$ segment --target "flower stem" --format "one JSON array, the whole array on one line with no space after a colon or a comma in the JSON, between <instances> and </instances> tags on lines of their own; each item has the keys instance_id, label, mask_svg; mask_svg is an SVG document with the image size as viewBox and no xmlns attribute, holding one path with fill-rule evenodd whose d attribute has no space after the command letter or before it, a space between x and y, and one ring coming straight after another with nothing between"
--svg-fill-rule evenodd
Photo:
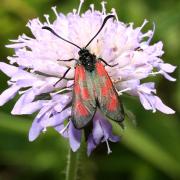
<instances>
[{"instance_id":1,"label":"flower stem","mask_svg":"<svg viewBox=\"0 0 180 180\"><path fill-rule=\"evenodd\" d=\"M84 136L82 139L80 148L76 152L72 152L72 151L70 148L69 150L67 162L66 177L66 179L64 180L79 180L83 179L90 180L94 179L94 166L93 162L89 159L86 153L87 153L86 150L87 152L85 138Z\"/></svg>"},{"instance_id":2,"label":"flower stem","mask_svg":"<svg viewBox=\"0 0 180 180\"><path fill-rule=\"evenodd\" d=\"M66 176L66 180L77 180L78 175L79 163L79 151L75 152L73 152L70 148L69 150L67 163Z\"/></svg>"}]
</instances>

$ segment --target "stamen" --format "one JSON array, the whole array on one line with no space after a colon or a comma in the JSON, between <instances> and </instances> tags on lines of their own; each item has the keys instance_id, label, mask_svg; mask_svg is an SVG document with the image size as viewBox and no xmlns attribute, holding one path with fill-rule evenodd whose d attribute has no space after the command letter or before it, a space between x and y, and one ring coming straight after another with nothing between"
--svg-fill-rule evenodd
<instances>
[{"instance_id":1,"label":"stamen","mask_svg":"<svg viewBox=\"0 0 180 180\"><path fill-rule=\"evenodd\" d=\"M65 127L60 131L60 134L63 134L64 132L68 127L71 121L69 121Z\"/></svg>"},{"instance_id":2,"label":"stamen","mask_svg":"<svg viewBox=\"0 0 180 180\"><path fill-rule=\"evenodd\" d=\"M107 138L105 141L107 146L107 152L108 154L112 153L112 152L109 145Z\"/></svg>"},{"instance_id":3,"label":"stamen","mask_svg":"<svg viewBox=\"0 0 180 180\"><path fill-rule=\"evenodd\" d=\"M73 9L73 14L75 15L77 13L77 9Z\"/></svg>"},{"instance_id":4,"label":"stamen","mask_svg":"<svg viewBox=\"0 0 180 180\"><path fill-rule=\"evenodd\" d=\"M122 95L123 92L130 91L131 89L132 88L128 88L124 89L120 91L118 91L118 95Z\"/></svg>"},{"instance_id":5,"label":"stamen","mask_svg":"<svg viewBox=\"0 0 180 180\"><path fill-rule=\"evenodd\" d=\"M112 12L115 17L117 21L119 21L115 8L112 8L111 12Z\"/></svg>"},{"instance_id":6,"label":"stamen","mask_svg":"<svg viewBox=\"0 0 180 180\"><path fill-rule=\"evenodd\" d=\"M93 13L94 11L94 4L90 4L90 8Z\"/></svg>"},{"instance_id":7,"label":"stamen","mask_svg":"<svg viewBox=\"0 0 180 180\"><path fill-rule=\"evenodd\" d=\"M154 76L156 75L161 74L162 74L163 71L161 70L157 72L154 72L148 74Z\"/></svg>"},{"instance_id":8,"label":"stamen","mask_svg":"<svg viewBox=\"0 0 180 180\"><path fill-rule=\"evenodd\" d=\"M154 35L155 29L155 23L153 21L153 28L152 33L149 38L147 42L148 46L149 45Z\"/></svg>"},{"instance_id":9,"label":"stamen","mask_svg":"<svg viewBox=\"0 0 180 180\"><path fill-rule=\"evenodd\" d=\"M48 24L50 27L51 24L49 20L49 15L44 15L44 17L45 17Z\"/></svg>"},{"instance_id":10,"label":"stamen","mask_svg":"<svg viewBox=\"0 0 180 180\"><path fill-rule=\"evenodd\" d=\"M44 133L46 133L47 132L47 128L46 127L41 131Z\"/></svg>"},{"instance_id":11,"label":"stamen","mask_svg":"<svg viewBox=\"0 0 180 180\"><path fill-rule=\"evenodd\" d=\"M78 10L78 16L80 13L82 5L84 2L84 0L80 0L80 4Z\"/></svg>"},{"instance_id":12,"label":"stamen","mask_svg":"<svg viewBox=\"0 0 180 180\"><path fill-rule=\"evenodd\" d=\"M140 32L144 26L149 22L145 19L143 23L140 28Z\"/></svg>"},{"instance_id":13,"label":"stamen","mask_svg":"<svg viewBox=\"0 0 180 180\"><path fill-rule=\"evenodd\" d=\"M19 90L18 94L21 95L28 91L29 90L26 90L22 91L24 90L20 91Z\"/></svg>"},{"instance_id":14,"label":"stamen","mask_svg":"<svg viewBox=\"0 0 180 180\"><path fill-rule=\"evenodd\" d=\"M151 31L153 30L150 30L144 34L143 34L140 36L141 38L150 37L148 38L152 37L153 32Z\"/></svg>"},{"instance_id":15,"label":"stamen","mask_svg":"<svg viewBox=\"0 0 180 180\"><path fill-rule=\"evenodd\" d=\"M105 16L106 14L106 9L105 4L107 4L107 2L106 1L102 1L101 3L102 7L102 12Z\"/></svg>"},{"instance_id":16,"label":"stamen","mask_svg":"<svg viewBox=\"0 0 180 180\"><path fill-rule=\"evenodd\" d=\"M56 9L56 6L55 6L53 7L52 8L52 9L54 12L57 18L59 17L58 13Z\"/></svg>"},{"instance_id":17,"label":"stamen","mask_svg":"<svg viewBox=\"0 0 180 180\"><path fill-rule=\"evenodd\" d=\"M67 88L69 87L65 88L64 88L54 93L50 93L51 96L55 96L54 95L62 93L63 91L67 91L70 90L71 92L72 88Z\"/></svg>"}]
</instances>

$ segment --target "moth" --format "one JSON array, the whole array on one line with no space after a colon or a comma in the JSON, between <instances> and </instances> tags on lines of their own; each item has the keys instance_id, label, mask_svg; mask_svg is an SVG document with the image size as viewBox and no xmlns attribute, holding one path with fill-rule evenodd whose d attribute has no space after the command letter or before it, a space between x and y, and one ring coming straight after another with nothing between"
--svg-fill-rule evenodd
<instances>
[{"instance_id":1,"label":"moth","mask_svg":"<svg viewBox=\"0 0 180 180\"><path fill-rule=\"evenodd\" d=\"M124 113L123 106L114 87L110 77L105 69L104 64L108 66L113 67L117 65L110 65L104 60L91 53L88 49L88 47L90 44L97 36L101 31L107 22L110 18L114 18L114 15L109 15L105 17L105 18L99 30L87 44L86 46L82 48L72 42L69 41L58 35L54 30L47 26L41 27L49 31L62 40L75 46L80 49L78 53L80 58L76 59L73 58L66 60L61 61L69 61L76 60L74 79L73 95L72 104L72 114L71 118L75 128L80 129L86 127L93 118L98 107L104 115L108 118L115 121L120 122L124 121ZM67 74L71 68L68 68L62 77L58 81L57 83L67 76Z\"/></svg>"}]
</instances>

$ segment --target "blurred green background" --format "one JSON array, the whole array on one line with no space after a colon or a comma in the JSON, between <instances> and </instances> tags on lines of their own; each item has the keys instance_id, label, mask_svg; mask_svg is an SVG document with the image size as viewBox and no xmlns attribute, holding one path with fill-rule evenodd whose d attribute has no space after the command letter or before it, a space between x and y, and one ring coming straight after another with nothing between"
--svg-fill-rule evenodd
<instances>
[{"instance_id":1,"label":"blurred green background","mask_svg":"<svg viewBox=\"0 0 180 180\"><path fill-rule=\"evenodd\" d=\"M110 144L113 151L111 155L106 155L106 146L102 145L90 156L89 160L82 163L86 173L83 174L85 180L107 180L111 179L118 180L141 180L180 179L180 115L180 84L178 82L169 82L161 77L156 79L158 94L166 104L176 110L176 115L165 115L158 112L154 114L144 110L140 104L139 100L123 97L124 105L136 115L137 127L133 127L132 123L128 123L126 131L123 134L122 141L118 144ZM40 136L35 142L31 143L28 140L28 131L32 123L33 117L27 116L22 117L9 115L11 110L17 99L15 99L0 108L0 180L23 180L21 179L32 180L41 179L50 180L65 179L66 160L68 149L68 142L62 138L54 130L50 129L47 133ZM180 33L180 0L125 0L107 0L107 9L116 8L120 20L126 23L134 21L135 27L140 26L145 18L150 21L145 30L152 28L152 23L156 22L156 29L153 43L161 39L164 43L164 49L166 53L163 57L165 61L178 66L180 59L180 45L179 41ZM31 36L29 29L25 26L29 19L37 17L44 21L43 14L51 14L51 21L55 17L51 9L52 6L56 5L59 12L67 13L78 6L79 0L0 0L0 59L6 62L6 57L12 55L13 51L5 48L5 44L9 44L8 39L16 39L19 34L25 33ZM0 93L7 87L6 81L9 80L4 74L0 72L1 83L0 88ZM82 10L86 10L91 3L95 3L97 8L101 9L100 1L86 0ZM173 75L178 79L179 75L179 68ZM121 133L120 128L115 128L116 133Z\"/></svg>"}]
</instances>

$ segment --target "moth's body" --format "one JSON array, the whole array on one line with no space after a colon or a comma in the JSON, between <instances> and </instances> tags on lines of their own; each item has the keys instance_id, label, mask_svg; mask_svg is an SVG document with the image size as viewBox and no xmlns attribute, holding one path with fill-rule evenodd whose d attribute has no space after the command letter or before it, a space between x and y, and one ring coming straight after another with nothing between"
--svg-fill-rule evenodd
<instances>
[{"instance_id":1,"label":"moth's body","mask_svg":"<svg viewBox=\"0 0 180 180\"><path fill-rule=\"evenodd\" d=\"M105 116L115 121L122 122L124 118L124 114L122 104L120 104L117 93L108 74L105 69L100 59L97 59L95 55L91 54L87 49L82 49L79 54L80 56L77 64L75 69L74 84L73 94L72 115L72 121L75 127L79 129L85 127L93 117L98 107Z\"/></svg>"},{"instance_id":2,"label":"moth's body","mask_svg":"<svg viewBox=\"0 0 180 180\"><path fill-rule=\"evenodd\" d=\"M111 80L102 63L103 61L107 65L113 67L101 58L97 58L94 54L90 53L87 48L90 44L96 37L101 31L106 23L110 18L114 18L114 15L108 15L104 20L99 30L87 44L84 48L82 48L70 41L65 39L57 34L54 30L49 27L45 26L42 28L49 31L56 36L62 40L80 49L78 53L79 55L79 60L76 59L76 63L74 79L73 97L72 104L72 121L74 125L77 129L84 128L92 119L98 107L106 117L115 121L120 122L124 121L124 113L123 108L116 91ZM69 67L62 77L57 81L55 85L64 78L70 69ZM73 58L68 60L61 60L64 61L69 61L74 60Z\"/></svg>"},{"instance_id":3,"label":"moth's body","mask_svg":"<svg viewBox=\"0 0 180 180\"><path fill-rule=\"evenodd\" d=\"M78 64L82 64L87 71L91 72L95 70L96 57L95 55L90 53L89 50L85 49L87 48L83 48L78 52L79 56Z\"/></svg>"}]
</instances>

